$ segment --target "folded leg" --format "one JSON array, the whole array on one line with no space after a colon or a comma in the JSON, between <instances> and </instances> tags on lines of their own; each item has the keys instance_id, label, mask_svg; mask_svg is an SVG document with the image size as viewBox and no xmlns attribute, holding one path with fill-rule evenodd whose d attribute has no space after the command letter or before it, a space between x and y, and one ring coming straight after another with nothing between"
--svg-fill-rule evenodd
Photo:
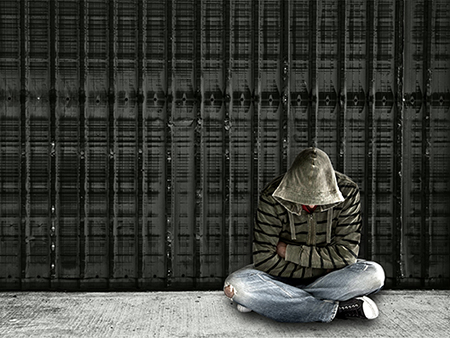
<instances>
[{"instance_id":1,"label":"folded leg","mask_svg":"<svg viewBox=\"0 0 450 338\"><path fill-rule=\"evenodd\" d=\"M264 316L280 322L328 322L332 320L336 313L338 304L335 302L318 299L313 296L304 290L298 288L282 282L275 277L261 271L254 269L250 266L234 272L226 279L224 288L225 294L235 302Z\"/></svg>"},{"instance_id":2,"label":"folded leg","mask_svg":"<svg viewBox=\"0 0 450 338\"><path fill-rule=\"evenodd\" d=\"M379 264L369 261L359 260L355 263L330 273L317 279L317 280L302 289L318 299L344 301L360 296L365 296L377 292L383 287L385 278L384 270Z\"/></svg>"}]
</instances>

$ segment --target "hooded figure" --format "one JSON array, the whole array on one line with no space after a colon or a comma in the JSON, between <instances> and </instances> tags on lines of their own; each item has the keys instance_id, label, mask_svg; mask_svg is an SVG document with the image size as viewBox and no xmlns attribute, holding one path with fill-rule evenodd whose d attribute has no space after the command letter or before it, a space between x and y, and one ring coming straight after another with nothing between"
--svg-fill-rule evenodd
<instances>
[{"instance_id":1,"label":"hooded figure","mask_svg":"<svg viewBox=\"0 0 450 338\"><path fill-rule=\"evenodd\" d=\"M254 226L253 255L253 263L230 274L224 282L224 294L237 304L237 309L241 312L249 312L253 311L280 322L329 322L337 318L351 318L374 319L378 316L379 312L375 302L367 296L380 290L384 284L385 277L383 269L378 263L357 259L359 249L361 226L359 187L345 175L335 171L327 155L317 148L307 148L299 154L286 174L273 180L261 193Z\"/></svg>"},{"instance_id":2,"label":"hooded figure","mask_svg":"<svg viewBox=\"0 0 450 338\"><path fill-rule=\"evenodd\" d=\"M299 154L286 174L275 179L262 191L255 219L253 251L253 258L255 268L279 277L308 278L324 275L327 271L340 268L355 263L358 255L361 229L360 198L358 186L345 175L335 171L327 154L318 148L307 148ZM280 257L277 253L278 242L286 243L285 258Z\"/></svg>"}]
</instances>

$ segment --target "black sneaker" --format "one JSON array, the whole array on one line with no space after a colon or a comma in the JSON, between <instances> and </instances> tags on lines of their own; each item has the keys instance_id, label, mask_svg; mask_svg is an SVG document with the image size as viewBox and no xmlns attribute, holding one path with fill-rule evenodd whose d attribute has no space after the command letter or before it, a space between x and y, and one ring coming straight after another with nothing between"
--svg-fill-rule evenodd
<instances>
[{"instance_id":1,"label":"black sneaker","mask_svg":"<svg viewBox=\"0 0 450 338\"><path fill-rule=\"evenodd\" d=\"M343 301L339 302L336 318L346 319L349 318L354 318L373 319L377 318L379 313L378 309L376 305L370 298L364 296L351 299L347 301Z\"/></svg>"}]
</instances>

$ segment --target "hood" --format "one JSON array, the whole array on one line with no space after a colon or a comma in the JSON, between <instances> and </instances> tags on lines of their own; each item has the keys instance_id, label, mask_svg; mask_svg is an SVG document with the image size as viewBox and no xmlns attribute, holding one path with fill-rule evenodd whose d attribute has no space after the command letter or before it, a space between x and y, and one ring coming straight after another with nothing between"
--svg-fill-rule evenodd
<instances>
[{"instance_id":1,"label":"hood","mask_svg":"<svg viewBox=\"0 0 450 338\"><path fill-rule=\"evenodd\" d=\"M336 179L336 175L329 158L326 153L317 148L307 148L299 154L273 194L274 197L290 211L299 214L301 210L301 205L316 205L321 206L320 210L325 210L325 206L331 206L344 201L344 199L338 187Z\"/></svg>"},{"instance_id":2,"label":"hood","mask_svg":"<svg viewBox=\"0 0 450 338\"><path fill-rule=\"evenodd\" d=\"M319 211L328 211L327 224L327 243L329 243L331 238L331 228L333 207L344 200L337 184L336 175L329 158L326 153L317 148L307 148L300 153L296 158L288 171L287 171L279 185L272 195L277 201L287 209L290 221L291 235L292 239L296 239L295 230L295 224L293 218L293 214L301 215L302 209L302 205L317 205ZM310 228L310 236L315 236L315 229Z\"/></svg>"}]
</instances>

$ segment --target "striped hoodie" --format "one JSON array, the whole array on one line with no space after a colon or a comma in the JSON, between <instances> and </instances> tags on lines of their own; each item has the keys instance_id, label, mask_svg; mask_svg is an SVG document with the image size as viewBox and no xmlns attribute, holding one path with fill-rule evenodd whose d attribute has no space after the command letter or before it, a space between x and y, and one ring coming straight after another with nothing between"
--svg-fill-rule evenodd
<instances>
[{"instance_id":1,"label":"striped hoodie","mask_svg":"<svg viewBox=\"0 0 450 338\"><path fill-rule=\"evenodd\" d=\"M261 193L254 225L253 260L255 268L279 277L308 278L324 275L328 269L338 269L355 262L358 256L362 222L360 214L360 196L357 184L345 175L334 170L328 157L324 152L316 148L308 148L299 154L288 172L272 181ZM280 241L287 244L285 259L277 255L277 243ZM302 209L302 205L318 205L311 214Z\"/></svg>"}]
</instances>

